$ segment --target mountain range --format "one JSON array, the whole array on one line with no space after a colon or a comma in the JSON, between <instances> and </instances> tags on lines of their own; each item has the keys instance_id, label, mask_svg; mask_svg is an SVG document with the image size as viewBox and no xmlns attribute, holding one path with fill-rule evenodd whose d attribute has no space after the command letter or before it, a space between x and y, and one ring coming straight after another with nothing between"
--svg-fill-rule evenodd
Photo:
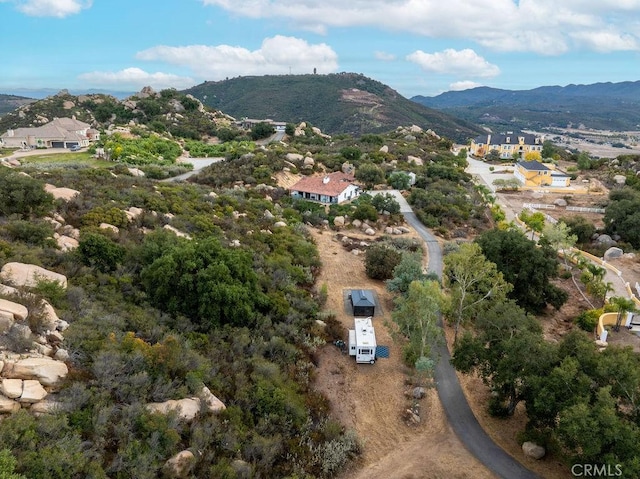
<instances>
[{"instance_id":1,"label":"mountain range","mask_svg":"<svg viewBox=\"0 0 640 479\"><path fill-rule=\"evenodd\" d=\"M587 128L624 131L640 129L640 81L613 83L609 82L586 85L545 86L529 90L509 90L481 87L460 91L449 91L433 97L419 96L411 97L413 101L476 124L486 126L498 131L507 128L511 129L579 126L582 125Z\"/></svg>"},{"instance_id":2,"label":"mountain range","mask_svg":"<svg viewBox=\"0 0 640 479\"><path fill-rule=\"evenodd\" d=\"M10 112L14 110L23 105L24 105L37 101L32 98L29 98L16 95L6 94L0 94L0 115Z\"/></svg>"},{"instance_id":3,"label":"mountain range","mask_svg":"<svg viewBox=\"0 0 640 479\"><path fill-rule=\"evenodd\" d=\"M239 77L216 82L205 82L183 91L164 95L165 100L190 94L212 109L238 119L245 117L294 123L307 122L330 134L346 133L356 136L367 133L379 133L414 124L459 142L464 142L488 128L495 132L508 130L577 127L621 131L640 130L640 82L602 83L587 85L545 86L529 90L509 90L481 87L460 91L451 91L433 97L419 96L407 99L388 86L356 72L324 75L275 75ZM0 129L32 125L36 114L49 118L65 114L64 100L78 105L77 97L64 90L41 100L14 95L0 95ZM134 110L123 108L122 92L113 92L119 95L89 94L90 98L98 98L98 102L91 101L75 114L89 118L95 108L96 119L111 113L127 122L137 116L146 121L165 111L161 104L160 111L144 111L145 106L157 109L158 105L145 105L146 99ZM30 114L6 114L22 105L33 103ZM189 119L189 127L193 132L204 131L199 119Z\"/></svg>"},{"instance_id":4,"label":"mountain range","mask_svg":"<svg viewBox=\"0 0 640 479\"><path fill-rule=\"evenodd\" d=\"M366 133L380 133L415 124L425 129L431 129L440 135L463 142L481 131L478 127L468 122L411 101L386 85L357 73L342 73L325 75L277 75L240 77L217 82L206 82L183 91L194 96L206 105L236 118L244 117L262 119L268 118L291 123L308 122L329 134L347 133L356 136Z\"/></svg>"}]
</instances>

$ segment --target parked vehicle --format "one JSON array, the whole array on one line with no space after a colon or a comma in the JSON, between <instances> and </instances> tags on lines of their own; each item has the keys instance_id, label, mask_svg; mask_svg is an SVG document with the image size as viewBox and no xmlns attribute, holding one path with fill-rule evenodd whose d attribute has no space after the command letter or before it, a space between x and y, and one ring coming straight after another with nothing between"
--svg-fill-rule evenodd
<instances>
[{"instance_id":1,"label":"parked vehicle","mask_svg":"<svg viewBox=\"0 0 640 479\"><path fill-rule=\"evenodd\" d=\"M74 145L69 148L70 151L79 151L81 150L81 146L79 145Z\"/></svg>"},{"instance_id":2,"label":"parked vehicle","mask_svg":"<svg viewBox=\"0 0 640 479\"><path fill-rule=\"evenodd\" d=\"M355 329L349 331L349 356L355 356L357 363L367 363L374 364L376 359L376 343L375 332L372 323L372 317L363 318L361 317L355 317L354 320Z\"/></svg>"}]
</instances>

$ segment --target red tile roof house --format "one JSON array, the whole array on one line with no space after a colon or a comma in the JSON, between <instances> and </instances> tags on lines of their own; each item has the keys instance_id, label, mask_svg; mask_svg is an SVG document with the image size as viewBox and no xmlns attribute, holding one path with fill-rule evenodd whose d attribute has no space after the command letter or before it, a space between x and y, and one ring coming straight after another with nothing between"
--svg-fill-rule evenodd
<instances>
[{"instance_id":1,"label":"red tile roof house","mask_svg":"<svg viewBox=\"0 0 640 479\"><path fill-rule=\"evenodd\" d=\"M355 177L351 174L347 174L342 172L336 172L321 176L306 176L290 187L291 196L294 198L320 202L320 203L337 204L353 199L359 196L361 192L360 186L354 184Z\"/></svg>"}]
</instances>

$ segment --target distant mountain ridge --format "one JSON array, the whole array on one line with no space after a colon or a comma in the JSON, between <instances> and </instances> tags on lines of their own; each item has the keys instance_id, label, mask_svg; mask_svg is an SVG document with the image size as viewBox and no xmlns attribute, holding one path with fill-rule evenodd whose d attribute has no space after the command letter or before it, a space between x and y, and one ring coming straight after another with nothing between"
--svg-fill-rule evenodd
<instances>
[{"instance_id":1,"label":"distant mountain ridge","mask_svg":"<svg viewBox=\"0 0 640 479\"><path fill-rule=\"evenodd\" d=\"M455 116L464 120L493 127L541 128L550 126L561 127L583 125L594 129L635 130L640 129L640 81L615 83L607 82L587 85L545 86L529 90L506 90L487 87L480 87L467 90L446 92L433 97L417 96L410 98L415 102Z\"/></svg>"},{"instance_id":2,"label":"distant mountain ridge","mask_svg":"<svg viewBox=\"0 0 640 479\"><path fill-rule=\"evenodd\" d=\"M2 93L9 95L21 96L33 99L43 99L47 97L55 95L62 91L66 91L70 94L76 96L85 95L102 94L111 96L120 99L126 98L135 94L135 92L131 91L127 92L123 91L103 89L69 89L69 90L50 88L14 88L12 89L3 89Z\"/></svg>"},{"instance_id":3,"label":"distant mountain ridge","mask_svg":"<svg viewBox=\"0 0 640 479\"><path fill-rule=\"evenodd\" d=\"M465 141L481 132L477 126L410 101L386 85L357 73L342 73L326 75L276 75L240 77L217 82L206 82L183 91L194 96L208 106L237 118L247 117L297 123L305 120L328 134L348 133L357 136L367 133L379 133L393 130L400 126L408 126L415 124L425 129L431 129L440 135L459 141Z\"/></svg>"},{"instance_id":4,"label":"distant mountain ridge","mask_svg":"<svg viewBox=\"0 0 640 479\"><path fill-rule=\"evenodd\" d=\"M35 101L34 99L16 95L0 94L0 115L10 112L23 105L31 103Z\"/></svg>"}]
</instances>

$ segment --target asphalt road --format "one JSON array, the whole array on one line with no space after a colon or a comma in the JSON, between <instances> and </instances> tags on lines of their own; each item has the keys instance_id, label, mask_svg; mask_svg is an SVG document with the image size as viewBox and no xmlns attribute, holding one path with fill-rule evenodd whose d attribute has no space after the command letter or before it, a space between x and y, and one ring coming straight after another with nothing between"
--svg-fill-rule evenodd
<instances>
[{"instance_id":1,"label":"asphalt road","mask_svg":"<svg viewBox=\"0 0 640 479\"><path fill-rule=\"evenodd\" d=\"M456 434L470 452L491 471L498 477L506 479L539 479L541 478L526 468L492 441L480 425L473 414L465 397L453 367L450 362L451 357L447 345L444 343L436 348L438 359L434 376L438 393L449 422ZM403 211L406 221L416 230L426 243L428 251L428 271L436 273L441 278L443 268L442 251L436 239L426 227L420 223L413 212Z\"/></svg>"}]
</instances>

